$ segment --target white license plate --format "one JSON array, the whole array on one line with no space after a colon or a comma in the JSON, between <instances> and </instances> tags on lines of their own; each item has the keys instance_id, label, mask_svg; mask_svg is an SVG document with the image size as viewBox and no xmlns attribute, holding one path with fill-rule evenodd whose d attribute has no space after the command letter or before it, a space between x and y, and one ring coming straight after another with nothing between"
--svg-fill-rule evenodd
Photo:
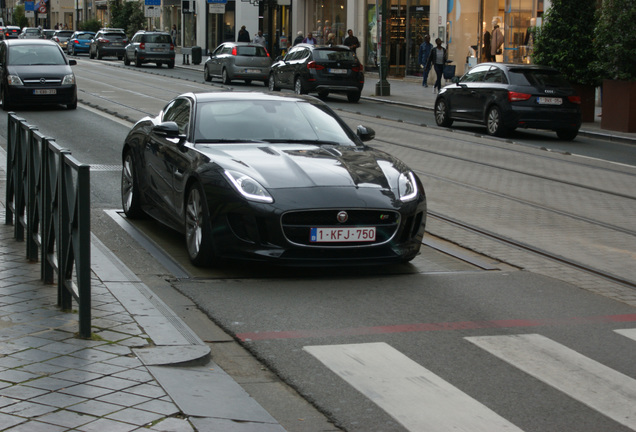
<instances>
[{"instance_id":1,"label":"white license plate","mask_svg":"<svg viewBox=\"0 0 636 432\"><path fill-rule=\"evenodd\" d=\"M561 105L562 103L562 98L554 97L538 97L538 103L540 104L553 105Z\"/></svg>"},{"instance_id":2,"label":"white license plate","mask_svg":"<svg viewBox=\"0 0 636 432\"><path fill-rule=\"evenodd\" d=\"M245 73L248 73L257 74L261 72L259 69L245 69Z\"/></svg>"},{"instance_id":3,"label":"white license plate","mask_svg":"<svg viewBox=\"0 0 636 432\"><path fill-rule=\"evenodd\" d=\"M34 90L34 92L35 95L52 95L56 94L56 90L54 89L38 89Z\"/></svg>"},{"instance_id":4,"label":"white license plate","mask_svg":"<svg viewBox=\"0 0 636 432\"><path fill-rule=\"evenodd\" d=\"M335 69L331 68L330 70L329 68L329 72L335 74L345 74L347 73L347 69Z\"/></svg>"},{"instance_id":5,"label":"white license plate","mask_svg":"<svg viewBox=\"0 0 636 432\"><path fill-rule=\"evenodd\" d=\"M311 228L310 233L310 241L316 243L343 242L373 242L376 238L376 227L342 227L340 228Z\"/></svg>"}]
</instances>

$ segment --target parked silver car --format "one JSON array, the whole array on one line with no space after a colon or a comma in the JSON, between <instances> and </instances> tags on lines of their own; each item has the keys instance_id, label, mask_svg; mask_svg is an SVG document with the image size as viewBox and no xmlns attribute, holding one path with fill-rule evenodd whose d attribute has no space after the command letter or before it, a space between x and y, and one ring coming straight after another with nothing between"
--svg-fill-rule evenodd
<instances>
[{"instance_id":1,"label":"parked silver car","mask_svg":"<svg viewBox=\"0 0 636 432\"><path fill-rule=\"evenodd\" d=\"M124 56L124 62L127 66L133 61L138 68L144 63L152 62L156 63L157 67L161 67L165 63L169 68L173 68L175 64L175 48L169 33L165 32L139 31L133 37L125 49Z\"/></svg>"},{"instance_id":2,"label":"parked silver car","mask_svg":"<svg viewBox=\"0 0 636 432\"><path fill-rule=\"evenodd\" d=\"M259 44L244 42L225 42L217 47L212 53L204 66L204 80L210 81L214 78L221 78L224 84L230 84L232 80L244 80L246 84L250 84L252 80L262 81L266 87L268 85L269 75L272 62L271 58L265 47Z\"/></svg>"},{"instance_id":3,"label":"parked silver car","mask_svg":"<svg viewBox=\"0 0 636 432\"><path fill-rule=\"evenodd\" d=\"M24 27L18 37L18 38L23 39L43 39L44 37L40 28L36 27Z\"/></svg>"}]
</instances>

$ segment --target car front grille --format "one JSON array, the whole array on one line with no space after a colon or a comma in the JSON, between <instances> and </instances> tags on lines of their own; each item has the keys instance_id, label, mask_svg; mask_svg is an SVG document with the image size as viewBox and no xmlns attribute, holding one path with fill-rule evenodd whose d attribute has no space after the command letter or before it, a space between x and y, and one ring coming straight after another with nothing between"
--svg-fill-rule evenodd
<instances>
[{"instance_id":1,"label":"car front grille","mask_svg":"<svg viewBox=\"0 0 636 432\"><path fill-rule=\"evenodd\" d=\"M327 210L313 210L288 212L282 215L281 220L283 233L288 241L298 245L318 247L349 247L372 246L385 243L391 240L399 228L400 220L400 212L375 209L329 209ZM362 228L375 227L376 231L376 239L372 242L341 242L315 243L310 241L310 234L311 228L347 228L356 227ZM347 213L348 219L344 222L339 222L337 215L343 211Z\"/></svg>"},{"instance_id":2,"label":"car front grille","mask_svg":"<svg viewBox=\"0 0 636 432\"><path fill-rule=\"evenodd\" d=\"M32 86L57 86L61 85L63 79L59 78L37 78L35 79L24 79L23 82L25 85Z\"/></svg>"}]
</instances>

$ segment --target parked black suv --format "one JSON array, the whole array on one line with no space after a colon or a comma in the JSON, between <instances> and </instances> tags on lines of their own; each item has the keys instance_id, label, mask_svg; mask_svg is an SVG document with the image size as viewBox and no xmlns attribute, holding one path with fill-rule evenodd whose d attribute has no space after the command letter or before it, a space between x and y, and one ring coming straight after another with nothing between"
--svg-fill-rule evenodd
<instances>
[{"instance_id":1,"label":"parked black suv","mask_svg":"<svg viewBox=\"0 0 636 432\"><path fill-rule=\"evenodd\" d=\"M350 102L358 102L364 85L363 67L353 52L347 46L318 46L306 44L299 44L291 48L283 58L279 57L271 67L269 82L269 91L276 91L282 88L292 89L298 94L317 92L320 98L326 97L331 93L345 93Z\"/></svg>"},{"instance_id":2,"label":"parked black suv","mask_svg":"<svg viewBox=\"0 0 636 432\"><path fill-rule=\"evenodd\" d=\"M116 56L119 60L123 59L125 48L128 43L127 37L123 29L104 28L99 31L91 41L89 51L89 57L92 59L96 58L101 59L105 56Z\"/></svg>"}]
</instances>

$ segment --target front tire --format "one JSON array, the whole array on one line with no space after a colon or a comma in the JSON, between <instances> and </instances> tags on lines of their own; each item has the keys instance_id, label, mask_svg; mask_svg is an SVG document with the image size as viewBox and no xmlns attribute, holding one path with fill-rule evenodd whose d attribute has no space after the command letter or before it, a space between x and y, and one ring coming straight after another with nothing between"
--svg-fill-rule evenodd
<instances>
[{"instance_id":1,"label":"front tire","mask_svg":"<svg viewBox=\"0 0 636 432\"><path fill-rule=\"evenodd\" d=\"M125 65L128 66L130 65L130 59L128 57L127 53L125 53L124 56L123 60Z\"/></svg>"},{"instance_id":2,"label":"front tire","mask_svg":"<svg viewBox=\"0 0 636 432\"><path fill-rule=\"evenodd\" d=\"M226 69L224 68L222 71L222 80L223 84L227 85L231 84L231 80L228 74Z\"/></svg>"},{"instance_id":3,"label":"front tire","mask_svg":"<svg viewBox=\"0 0 636 432\"><path fill-rule=\"evenodd\" d=\"M503 137L507 134L507 130L503 124L503 120L502 116L501 111L497 106L492 106L488 111L486 117L486 124L487 130L489 135L499 137Z\"/></svg>"},{"instance_id":4,"label":"front tire","mask_svg":"<svg viewBox=\"0 0 636 432\"><path fill-rule=\"evenodd\" d=\"M268 88L270 92L279 91L280 89L280 87L276 86L275 80L273 74L270 74L268 84Z\"/></svg>"},{"instance_id":5,"label":"front tire","mask_svg":"<svg viewBox=\"0 0 636 432\"><path fill-rule=\"evenodd\" d=\"M133 154L131 150L128 150L124 156L123 162L121 182L121 187L122 207L126 216L131 219L142 218L145 214L141 207L141 200Z\"/></svg>"},{"instance_id":6,"label":"front tire","mask_svg":"<svg viewBox=\"0 0 636 432\"><path fill-rule=\"evenodd\" d=\"M299 95L306 94L307 94L307 92L302 83L302 81L300 77L297 77L295 81L294 90L295 93Z\"/></svg>"},{"instance_id":7,"label":"front tire","mask_svg":"<svg viewBox=\"0 0 636 432\"><path fill-rule=\"evenodd\" d=\"M204 79L207 83L208 82L212 81L212 78L209 71L208 67L204 67Z\"/></svg>"},{"instance_id":8,"label":"front tire","mask_svg":"<svg viewBox=\"0 0 636 432\"><path fill-rule=\"evenodd\" d=\"M450 127L454 121L450 117L448 113L448 107L446 103L445 99L438 99L436 102L434 112L436 123L439 127Z\"/></svg>"},{"instance_id":9,"label":"front tire","mask_svg":"<svg viewBox=\"0 0 636 432\"><path fill-rule=\"evenodd\" d=\"M190 187L187 196L185 218L186 244L189 257L192 263L196 266L207 266L212 263L214 256L211 235L211 230L209 213L202 187L197 182Z\"/></svg>"}]
</instances>

